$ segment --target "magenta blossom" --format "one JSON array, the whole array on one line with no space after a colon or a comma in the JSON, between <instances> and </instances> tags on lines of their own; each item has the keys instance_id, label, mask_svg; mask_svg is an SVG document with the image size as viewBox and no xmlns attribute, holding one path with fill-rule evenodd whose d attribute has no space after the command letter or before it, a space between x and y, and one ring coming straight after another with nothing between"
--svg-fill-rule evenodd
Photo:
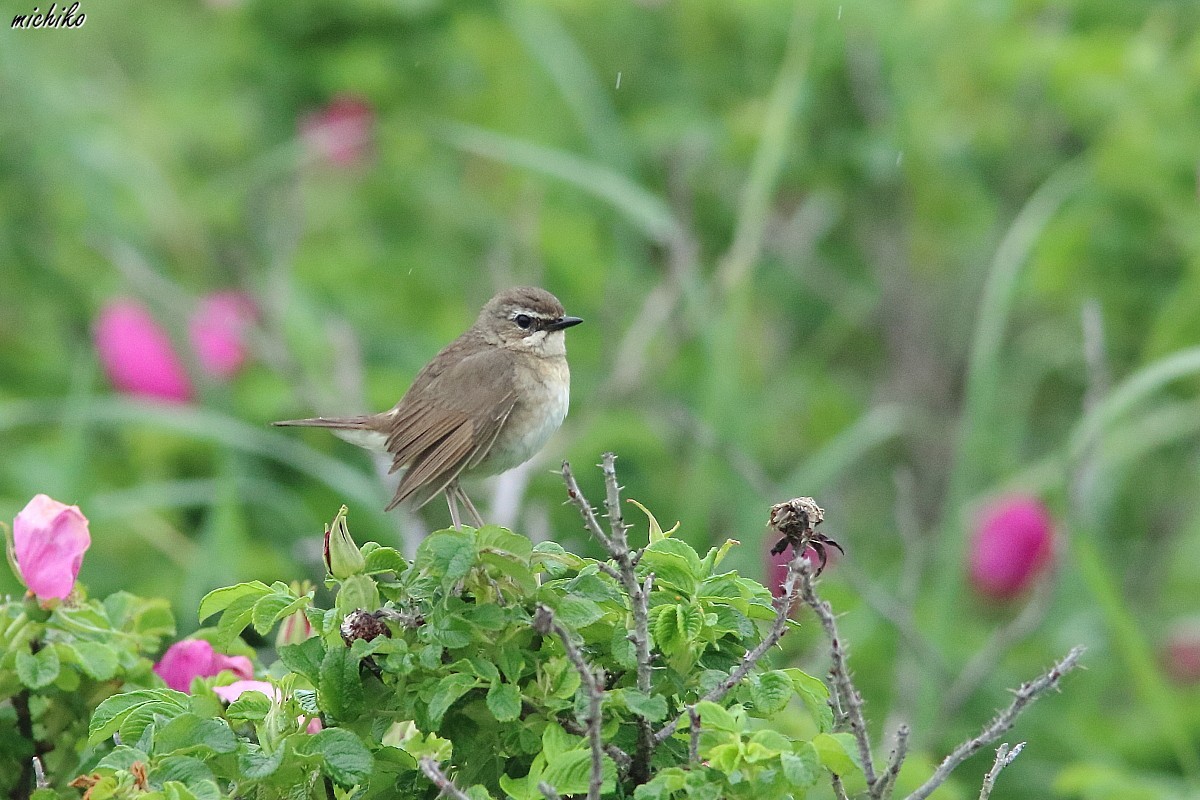
<instances>
[{"instance_id":1,"label":"magenta blossom","mask_svg":"<svg viewBox=\"0 0 1200 800\"><path fill-rule=\"evenodd\" d=\"M170 688L183 692L188 692L194 678L214 676L227 669L240 678L250 678L254 675L251 661L246 656L229 656L215 652L211 644L203 640L190 639L177 642L169 647L153 669Z\"/></svg>"},{"instance_id":2,"label":"magenta blossom","mask_svg":"<svg viewBox=\"0 0 1200 800\"><path fill-rule=\"evenodd\" d=\"M368 153L374 122L374 112L370 105L360 98L349 96L339 96L318 110L307 115L300 123L301 136L310 151L316 156L337 167L352 167L364 161Z\"/></svg>"},{"instance_id":3,"label":"magenta blossom","mask_svg":"<svg viewBox=\"0 0 1200 800\"><path fill-rule=\"evenodd\" d=\"M779 554L767 554L767 585L776 597L782 596L788 573L788 566L793 557L791 546ZM813 547L809 546L805 550L805 558L815 571L820 562L819 555ZM837 548L827 548L827 568L835 565L840 555Z\"/></svg>"},{"instance_id":4,"label":"magenta blossom","mask_svg":"<svg viewBox=\"0 0 1200 800\"><path fill-rule=\"evenodd\" d=\"M21 580L32 593L41 599L64 598L70 594L81 567L83 556L91 542L87 519L77 506L68 506L42 494L37 494L14 519L13 530L14 556Z\"/></svg>"},{"instance_id":5,"label":"magenta blossom","mask_svg":"<svg viewBox=\"0 0 1200 800\"><path fill-rule=\"evenodd\" d=\"M1052 565L1054 558L1054 525L1048 510L1036 497L1015 496L1002 499L986 508L980 516L969 550L970 581L982 596L995 600L1007 600L1022 594Z\"/></svg>"},{"instance_id":6,"label":"magenta blossom","mask_svg":"<svg viewBox=\"0 0 1200 800\"><path fill-rule=\"evenodd\" d=\"M244 693L248 691L256 691L266 696L276 703L281 701L281 694L278 688L269 682L252 680L240 680L224 686L214 686L213 691L223 700L228 703L234 702ZM312 734L319 732L323 727L320 719L314 717L307 723L306 732ZM303 724L305 717L301 716L296 718L298 723Z\"/></svg>"},{"instance_id":7,"label":"magenta blossom","mask_svg":"<svg viewBox=\"0 0 1200 800\"><path fill-rule=\"evenodd\" d=\"M110 301L101 311L95 325L94 340L101 363L112 384L118 391L137 396L180 402L189 401L193 395L191 383L166 331L143 305L131 300Z\"/></svg>"},{"instance_id":8,"label":"magenta blossom","mask_svg":"<svg viewBox=\"0 0 1200 800\"><path fill-rule=\"evenodd\" d=\"M246 337L257 316L257 308L250 296L234 291L221 291L202 298L188 325L189 339L201 367L215 378L229 379L239 371L247 359Z\"/></svg>"}]
</instances>

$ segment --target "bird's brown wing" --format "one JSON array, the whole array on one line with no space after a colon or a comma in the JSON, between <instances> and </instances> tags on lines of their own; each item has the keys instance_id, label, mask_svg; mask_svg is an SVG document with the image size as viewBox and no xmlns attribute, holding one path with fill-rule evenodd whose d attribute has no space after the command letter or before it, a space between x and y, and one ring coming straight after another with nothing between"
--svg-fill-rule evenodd
<instances>
[{"instance_id":1,"label":"bird's brown wing","mask_svg":"<svg viewBox=\"0 0 1200 800\"><path fill-rule=\"evenodd\" d=\"M476 465L484 458L510 415L516 400L510 355L494 348L486 348L451 363L429 376L427 381L418 380L392 412L387 432L387 449L393 456L392 472L407 467L388 509L411 498L418 508L440 492L466 468Z\"/></svg>"}]
</instances>

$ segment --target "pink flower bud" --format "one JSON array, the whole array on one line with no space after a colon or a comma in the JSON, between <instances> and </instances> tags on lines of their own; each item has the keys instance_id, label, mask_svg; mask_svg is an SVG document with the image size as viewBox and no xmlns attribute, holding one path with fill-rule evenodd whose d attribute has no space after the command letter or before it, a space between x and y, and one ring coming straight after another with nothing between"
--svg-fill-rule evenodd
<instances>
[{"instance_id":1,"label":"pink flower bud","mask_svg":"<svg viewBox=\"0 0 1200 800\"><path fill-rule=\"evenodd\" d=\"M1052 565L1054 558L1054 527L1049 512L1040 501L1031 497L1015 496L1003 499L986 508L981 515L969 549L970 579L976 590L985 597L996 600L1007 600L1022 594L1044 572Z\"/></svg>"},{"instance_id":2,"label":"pink flower bud","mask_svg":"<svg viewBox=\"0 0 1200 800\"><path fill-rule=\"evenodd\" d=\"M114 300L102 309L95 325L94 340L102 366L116 390L132 395L181 402L191 400L192 389L186 370L175 351L169 336L144 306L132 300Z\"/></svg>"},{"instance_id":3,"label":"pink flower bud","mask_svg":"<svg viewBox=\"0 0 1200 800\"><path fill-rule=\"evenodd\" d=\"M153 669L170 688L183 692L188 692L194 678L214 676L225 670L229 670L239 677L247 679L253 677L253 665L246 656L229 656L215 652L211 644L203 640L190 639L180 641L170 646Z\"/></svg>"},{"instance_id":4,"label":"pink flower bud","mask_svg":"<svg viewBox=\"0 0 1200 800\"><path fill-rule=\"evenodd\" d=\"M202 368L216 378L229 379L241 369L247 358L246 337L257 316L257 308L250 296L234 291L224 291L211 294L203 298L189 322L189 340Z\"/></svg>"},{"instance_id":5,"label":"pink flower bud","mask_svg":"<svg viewBox=\"0 0 1200 800\"><path fill-rule=\"evenodd\" d=\"M1200 682L1200 620L1187 620L1175 624L1169 632L1162 650L1161 659L1166 673L1176 682L1182 685L1192 685Z\"/></svg>"},{"instance_id":6,"label":"pink flower bud","mask_svg":"<svg viewBox=\"0 0 1200 800\"><path fill-rule=\"evenodd\" d=\"M365 160L370 143L374 121L374 111L367 102L357 97L342 96L336 98L320 109L306 116L300 123L301 136L310 151L332 165L345 168L354 166Z\"/></svg>"},{"instance_id":7,"label":"pink flower bud","mask_svg":"<svg viewBox=\"0 0 1200 800\"><path fill-rule=\"evenodd\" d=\"M81 567L83 556L91 543L87 520L77 506L68 506L42 494L37 494L13 520L13 551L20 577L28 589L41 599L64 598L70 594Z\"/></svg>"}]
</instances>

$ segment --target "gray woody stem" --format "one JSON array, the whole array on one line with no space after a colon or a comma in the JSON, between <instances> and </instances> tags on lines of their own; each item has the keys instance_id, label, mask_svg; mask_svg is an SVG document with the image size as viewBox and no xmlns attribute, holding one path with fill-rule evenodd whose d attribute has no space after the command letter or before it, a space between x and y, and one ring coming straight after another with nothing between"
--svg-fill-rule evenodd
<instances>
[{"instance_id":1,"label":"gray woody stem","mask_svg":"<svg viewBox=\"0 0 1200 800\"><path fill-rule=\"evenodd\" d=\"M554 619L553 610L539 604L532 623L533 629L544 635L552 632L560 639L567 656L579 674L587 692L588 708L585 724L591 750L591 769L587 799L599 800L603 782L604 745L601 733L602 719L602 706L605 696L604 682L605 676L603 669L590 666L565 628Z\"/></svg>"},{"instance_id":2,"label":"gray woody stem","mask_svg":"<svg viewBox=\"0 0 1200 800\"><path fill-rule=\"evenodd\" d=\"M975 737L961 744L946 757L931 777L920 787L908 796L907 800L924 800L947 779L953 770L966 759L997 739L1012 727L1020 713L1029 705L1049 690L1057 688L1063 675L1075 668L1080 657L1085 650L1084 646L1076 646L1048 671L1034 680L1023 684L1015 693L1015 698L1008 708L1001 712Z\"/></svg>"},{"instance_id":3,"label":"gray woody stem","mask_svg":"<svg viewBox=\"0 0 1200 800\"><path fill-rule=\"evenodd\" d=\"M996 779L1001 771L1015 760L1025 746L1024 741L1014 746L1010 749L1008 743L1002 743L996 752L996 756L993 765L984 778L978 800L988 800L994 787Z\"/></svg>"},{"instance_id":4,"label":"gray woody stem","mask_svg":"<svg viewBox=\"0 0 1200 800\"><path fill-rule=\"evenodd\" d=\"M616 565L615 576L620 582L629 598L633 627L631 639L634 646L638 690L646 694L651 694L652 657L650 643L648 607L652 576L639 583L636 573L636 566L642 553L630 550L627 534L628 530L620 511L620 490L615 471L615 454L604 453L601 464L606 484L605 505L611 532L607 534L601 526L591 505L581 492L568 462L562 463L562 474L567 488L569 501L579 509L586 528L604 547ZM656 743L651 722L638 714L638 743L629 774L636 785L649 780L649 762ZM613 575L614 570L605 570L608 574Z\"/></svg>"},{"instance_id":5,"label":"gray woody stem","mask_svg":"<svg viewBox=\"0 0 1200 800\"><path fill-rule=\"evenodd\" d=\"M419 760L419 765L422 771L439 790L439 796L446 796L458 800L471 800L468 796L454 784L452 780L442 771L437 761L432 756L424 756Z\"/></svg>"},{"instance_id":6,"label":"gray woody stem","mask_svg":"<svg viewBox=\"0 0 1200 800\"><path fill-rule=\"evenodd\" d=\"M814 611L830 641L831 649L831 665L830 672L837 705L841 708L856 742L870 798L878 800L882 787L875 772L863 710L862 699L850 676L844 643L839 634L836 622L830 606L816 595L811 566L807 560L801 560L799 568L800 593L806 604ZM904 750L898 750L899 759L894 767L898 773Z\"/></svg>"}]
</instances>

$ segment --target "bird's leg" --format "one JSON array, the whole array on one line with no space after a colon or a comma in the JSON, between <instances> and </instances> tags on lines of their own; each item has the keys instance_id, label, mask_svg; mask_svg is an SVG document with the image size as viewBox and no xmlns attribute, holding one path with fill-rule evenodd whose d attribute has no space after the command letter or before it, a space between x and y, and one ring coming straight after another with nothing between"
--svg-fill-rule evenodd
<instances>
[{"instance_id":1,"label":"bird's leg","mask_svg":"<svg viewBox=\"0 0 1200 800\"><path fill-rule=\"evenodd\" d=\"M454 490L457 495L463 502L476 527L481 529L485 524L480 514L465 491L456 480L454 483Z\"/></svg>"},{"instance_id":2,"label":"bird's leg","mask_svg":"<svg viewBox=\"0 0 1200 800\"><path fill-rule=\"evenodd\" d=\"M457 488L457 481L449 483L444 493L448 506L453 528L460 531L462 527L458 509L455 489Z\"/></svg>"}]
</instances>

